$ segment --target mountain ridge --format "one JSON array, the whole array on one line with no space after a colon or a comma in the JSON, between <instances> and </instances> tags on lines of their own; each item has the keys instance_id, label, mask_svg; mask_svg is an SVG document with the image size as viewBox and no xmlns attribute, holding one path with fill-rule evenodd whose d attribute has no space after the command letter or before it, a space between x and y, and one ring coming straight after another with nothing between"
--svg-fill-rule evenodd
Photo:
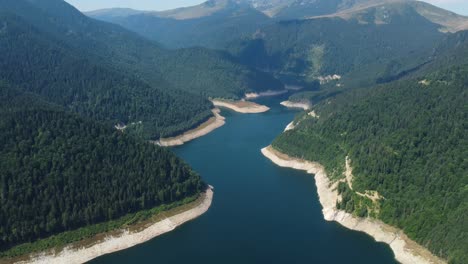
<instances>
[{"instance_id":1,"label":"mountain ridge","mask_svg":"<svg viewBox=\"0 0 468 264\"><path fill-rule=\"evenodd\" d=\"M298 20L332 18L340 18L347 21L356 20L362 23L371 23L377 25L388 23L392 16L406 9L411 9L415 12L429 21L438 25L441 32L450 33L468 29L468 18L423 2L412 0L333 0L329 1L321 0L279 0L275 1L253 0L211 0L195 6L159 12L147 11L123 11L119 9L114 10L110 9L94 11L85 13L91 17L120 25L139 34L159 42L170 48L178 48L200 46L219 49L223 49L231 42L237 39L251 36L264 27L286 20ZM181 32L176 36L170 32ZM375 17L371 21L370 17Z\"/></svg>"}]
</instances>

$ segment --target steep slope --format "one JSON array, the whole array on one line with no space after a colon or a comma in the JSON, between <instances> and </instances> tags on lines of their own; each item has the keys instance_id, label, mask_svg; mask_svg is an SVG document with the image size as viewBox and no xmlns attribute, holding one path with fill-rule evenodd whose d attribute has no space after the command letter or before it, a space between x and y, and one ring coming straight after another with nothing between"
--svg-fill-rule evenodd
<instances>
[{"instance_id":1,"label":"steep slope","mask_svg":"<svg viewBox=\"0 0 468 264\"><path fill-rule=\"evenodd\" d=\"M348 19L358 17L367 12L366 10L370 8L376 9L380 9L382 19L375 20L379 23L385 21L385 13L388 9L392 9L392 5L400 5L411 6L416 12L430 21L441 26L441 30L447 32L455 32L461 30L468 29L468 18L434 6L425 2L410 0L317 0L277 0L273 1L257 0L245 0L245 2L250 2L253 7L263 12L273 18L282 20L293 19L305 19L315 17L321 17L325 16L334 17L340 17Z\"/></svg>"},{"instance_id":2,"label":"steep slope","mask_svg":"<svg viewBox=\"0 0 468 264\"><path fill-rule=\"evenodd\" d=\"M214 48L222 48L228 43L242 37L252 34L263 25L269 22L269 18L261 12L256 10L248 5L242 5L229 1L209 1L193 7L177 9L164 12L142 12L138 14L123 14L119 9L101 10L85 13L91 17L120 25L130 30L157 41L171 48L179 48L195 46L200 46Z\"/></svg>"},{"instance_id":3,"label":"steep slope","mask_svg":"<svg viewBox=\"0 0 468 264\"><path fill-rule=\"evenodd\" d=\"M142 35L160 42L169 47L175 48L180 47L201 46L219 48L225 48L226 44L233 40L250 35L263 27L279 21L316 18L323 17L338 17L348 20L356 20L362 23L379 25L388 22L396 11L409 8L432 23L437 24L441 32L453 32L468 29L468 18L436 7L424 2L409 0L272 0L210 0L200 5L161 12L147 12L131 10L114 9L100 10L87 13L91 17L121 25L126 28ZM173 32L180 32L181 34L170 34Z\"/></svg>"},{"instance_id":4,"label":"steep slope","mask_svg":"<svg viewBox=\"0 0 468 264\"><path fill-rule=\"evenodd\" d=\"M144 11L127 8L110 8L106 9L102 9L93 11L85 12L86 15L91 17L102 18L101 20L107 21L109 19L134 15L139 14L147 13L149 11Z\"/></svg>"},{"instance_id":5,"label":"steep slope","mask_svg":"<svg viewBox=\"0 0 468 264\"><path fill-rule=\"evenodd\" d=\"M370 23L365 18L367 15L369 9L375 10L375 15L374 24L387 23L391 12L396 8L410 7L421 16L435 24L439 25L439 30L442 32L455 32L468 29L468 17L463 16L434 6L425 2L409 0L364 0L358 2L346 5L346 8L339 8L336 13L325 14L318 16L310 16L305 18L316 17L340 17L346 19L358 19L365 23Z\"/></svg>"},{"instance_id":6,"label":"steep slope","mask_svg":"<svg viewBox=\"0 0 468 264\"><path fill-rule=\"evenodd\" d=\"M466 233L466 223L468 208L468 193L466 189L468 182L468 166L466 158L468 140L467 135L468 65L452 66L446 63L445 69L423 75L418 78L394 82L371 89L363 89L338 96L331 100L325 100L314 108L320 118L305 115L298 117L296 128L285 133L277 138L273 144L276 149L293 156L319 162L325 166L329 174L335 180L343 179L338 188L343 198L337 208L351 212L356 216L377 218L389 224L403 229L408 236L451 263L465 263L468 258L468 237ZM353 178L346 183L344 174L346 159L350 160Z\"/></svg>"},{"instance_id":7,"label":"steep slope","mask_svg":"<svg viewBox=\"0 0 468 264\"><path fill-rule=\"evenodd\" d=\"M104 49L116 50L110 56L123 53L126 57L126 61L132 62L130 69L138 68L137 74L151 82L156 70L169 82L174 82L173 78L167 76L168 73L173 73L182 70L184 70L176 76L175 88L188 90L197 94L203 93L207 94L206 90L219 91L217 94L209 94L209 96L217 96L224 92L223 97L240 99L244 96L244 90L250 91L277 90L283 89L283 85L277 80L270 76L266 76L254 69L240 65L228 56L222 52L196 49L188 49L180 52L174 51L170 52L157 46L152 42L146 40L133 33L123 30L119 26L117 29L109 30L105 27L116 27L113 25L99 22L88 18L80 14L82 19L94 27L100 29L100 32L96 33L96 37L105 42ZM263 81L267 81L261 86L250 87L248 83L253 83L257 82L252 76L264 76ZM203 85L197 86L193 76L201 76L205 79ZM116 46L115 43L123 42L123 45L138 48L134 48L121 50L120 45ZM80 22L74 21L69 27L77 28L80 26ZM180 61L189 57L190 63L180 65ZM81 32L81 34L89 34L89 29ZM239 76L229 74L235 71ZM238 89L234 94L224 91L234 91ZM115 61L115 63L120 63L123 61ZM115 34L120 37L116 39ZM241 82L238 80L246 80ZM96 53L97 56L101 55Z\"/></svg>"},{"instance_id":8,"label":"steep slope","mask_svg":"<svg viewBox=\"0 0 468 264\"><path fill-rule=\"evenodd\" d=\"M407 57L395 58L387 64L382 74L375 76L376 83L387 83L399 80L405 80L417 78L422 78L426 75L443 68L458 66L466 64L466 58L468 55L468 31L460 31L455 33L446 35L438 42L434 44L434 47L414 53ZM343 92L343 88L339 87L333 88L329 86L324 89L316 91L299 92L290 96L289 100L295 102L300 102L309 101L312 103L316 103L328 98L332 97ZM359 76L360 72L355 72L344 78L341 81L351 80ZM372 73L374 71L367 71Z\"/></svg>"},{"instance_id":9,"label":"steep slope","mask_svg":"<svg viewBox=\"0 0 468 264\"><path fill-rule=\"evenodd\" d=\"M58 233L112 220L128 214L183 200L188 197L192 197L204 190L205 185L198 176L182 161L170 152L141 140L137 140L111 128L67 112L55 105L46 103L37 97L0 84L0 115L0 204L0 251L4 251L18 244L35 241ZM81 239L96 231L87 229L79 235L68 239Z\"/></svg>"},{"instance_id":10,"label":"steep slope","mask_svg":"<svg viewBox=\"0 0 468 264\"><path fill-rule=\"evenodd\" d=\"M160 12L154 12L160 17L171 18L179 20L183 20L199 18L209 16L218 12L225 10L230 10L228 9L236 8L239 1L227 0L209 0L205 2L196 6L179 8L173 10L169 10Z\"/></svg>"},{"instance_id":11,"label":"steep slope","mask_svg":"<svg viewBox=\"0 0 468 264\"><path fill-rule=\"evenodd\" d=\"M149 89L135 89L135 93L146 94L147 100L158 100L158 94L167 94L171 100L162 100L154 106L160 107L159 112L154 118L160 118L155 122L149 122L143 123L145 133L151 133L151 138L156 138L160 135L172 135L195 126L209 117L211 104L207 100L207 96L216 96L230 98L242 98L245 92L266 89L282 89L282 83L269 76L264 77L265 86L250 87L250 83L255 83L255 76L265 76L255 70L240 66L227 56L220 52L193 50L187 50L180 53L163 49L158 45L118 26L96 21L85 16L61 0L31 1L21 0L17 1L7 0L0 3L0 10L16 15L39 32L37 35L47 35L47 39L78 57L91 61L97 65L137 80L151 87L154 92L154 97L149 96ZM164 134L154 131L152 126L165 128ZM184 59L193 61L186 66L178 64ZM144 120L132 119L128 122L137 123ZM203 76L204 80L199 80L196 76ZM180 91L189 90L190 94ZM184 107L185 111L176 112ZM81 75L80 79L87 79ZM102 75L98 78L107 78ZM44 79L49 76L40 76Z\"/></svg>"},{"instance_id":12,"label":"steep slope","mask_svg":"<svg viewBox=\"0 0 468 264\"><path fill-rule=\"evenodd\" d=\"M238 100L244 97L247 93L273 90L283 90L284 85L279 80L274 78L270 75L258 70L253 70L240 64L228 53L210 50L203 48L189 48L168 52L169 56L161 61L165 65L164 70L161 71L170 83L182 90L206 97L231 99ZM187 81L180 76L195 76L190 81L190 86L187 85ZM206 66L200 69L200 60L202 60ZM230 83L222 83L225 81Z\"/></svg>"},{"instance_id":13,"label":"steep slope","mask_svg":"<svg viewBox=\"0 0 468 264\"><path fill-rule=\"evenodd\" d=\"M440 68L446 67L446 65L461 65L466 63L466 59L468 55L468 30L466 31L460 31L456 33L448 35L441 41L436 45L431 56L432 59L430 63L421 68L422 69L414 74L416 75L423 74L429 72L434 71Z\"/></svg>"},{"instance_id":14,"label":"steep slope","mask_svg":"<svg viewBox=\"0 0 468 264\"><path fill-rule=\"evenodd\" d=\"M272 1L264 0L245 0L246 2L250 2L252 6L273 18L282 20L293 19L301 19L316 16L336 13L340 10L349 8L362 2L366 2L375 1L375 0L307 0L276 0Z\"/></svg>"},{"instance_id":15,"label":"steep slope","mask_svg":"<svg viewBox=\"0 0 468 264\"><path fill-rule=\"evenodd\" d=\"M243 40L231 44L229 48L234 55L239 57L242 62L279 75L288 76L306 81L319 80L323 83L327 82L327 76L340 75L342 80L330 82L334 85L338 85L342 88L346 88L373 84L388 75L392 75L395 71L411 69L426 62L432 51L432 46L443 37L437 25L420 16L413 8L406 6L397 6L389 11L386 23L375 24L376 9L369 9L366 17L368 24L358 19L346 20L338 17L301 20L284 21L262 28L251 39Z\"/></svg>"},{"instance_id":16,"label":"steep slope","mask_svg":"<svg viewBox=\"0 0 468 264\"><path fill-rule=\"evenodd\" d=\"M64 22L67 28L60 32L66 32L70 29L81 36L86 36L87 44L93 43L95 51L93 55L100 57L105 60L110 58L112 63L119 65L125 64L129 70L133 70L138 75L152 83L157 83L159 79L154 80L155 76L163 75L166 79L165 74L177 70L170 66L175 64L166 62L176 61L190 53L192 50L184 50L181 55L177 52L168 52L152 42L138 36L117 26L96 21L85 16L80 13L76 14L76 10L70 6L58 0L48 0L46 1L37 1L36 5L40 8L48 10L52 9L56 10L65 9L67 10L54 15ZM252 91L283 89L282 83L270 76L264 87L247 87L247 83L241 83L231 78L233 75L219 74L219 70L227 74L235 68L242 68L244 75L239 77L250 82L256 82L245 74L252 76L263 74L245 66L241 66L221 52L214 52L208 51L202 52L198 49L194 49L190 55L191 63L186 66L185 74L178 75L178 85L174 88L190 90L195 93L203 93L204 89L231 90L238 88L248 89ZM193 86L193 76L204 75L212 86ZM70 21L68 17L62 16L67 12L74 12L78 18ZM242 91L238 91L235 96L240 99L244 95ZM209 65L214 61L220 61L215 65ZM73 44L76 40L66 38ZM50 6L46 6L45 2L50 2ZM233 97L229 93L225 97ZM107 53L107 56L102 56Z\"/></svg>"},{"instance_id":17,"label":"steep slope","mask_svg":"<svg viewBox=\"0 0 468 264\"><path fill-rule=\"evenodd\" d=\"M70 46L118 68L135 74L157 87L162 75L161 72L173 71L164 62L172 59L177 60L177 52L169 52L158 45L118 26L93 20L81 14L77 10L60 0L32 1L27 2L7 0L15 3L6 3L6 10L16 14L35 26L40 30L48 33L54 37ZM217 59L224 58L226 67L225 69L226 75L215 77L211 74L207 74L221 90L225 87L229 87L233 75L229 75L230 67L238 67L235 62L224 57L220 55ZM204 57L198 58L196 49L192 57L192 64L197 66L192 69L200 72L211 68ZM191 80L198 74L195 72L190 75L181 75L179 79L184 81L184 86L191 86ZM192 87L194 91L199 92L204 87ZM278 89L282 88L277 81ZM251 71L246 66L245 71ZM272 82L276 81L271 77Z\"/></svg>"},{"instance_id":18,"label":"steep slope","mask_svg":"<svg viewBox=\"0 0 468 264\"><path fill-rule=\"evenodd\" d=\"M154 138L180 132L195 125L210 116L211 105L202 98L165 90L174 89L162 79L159 83L159 87L164 89L154 89L146 83L128 74L124 74L99 62L91 56L85 56L78 51L62 44L49 35L38 31L20 18L13 15L0 15L0 23L4 26L0 38L0 52L2 59L0 63L0 78L8 81L27 91L37 94L49 101L64 106L73 111L85 116L106 122L111 127L118 123L129 124L141 121L145 128L143 132L145 137Z\"/></svg>"},{"instance_id":19,"label":"steep slope","mask_svg":"<svg viewBox=\"0 0 468 264\"><path fill-rule=\"evenodd\" d=\"M296 1L292 0L266 1L246 1L209 1L199 6L169 11L164 16L158 13L147 13L139 15L121 16L111 21L124 25L131 21L137 22L128 28L147 36L153 34L140 31L145 28L151 29L160 22L152 22L141 18L169 19L171 22L156 30L153 38L166 38L162 32L185 31L197 32L195 38L164 40L169 46L176 42L183 46L198 45L212 45L227 49L244 64L274 74L285 82L317 89L316 81L329 88L329 94L348 88L371 85L390 81L417 70L430 61L433 46L444 37L443 33L463 29L467 18L421 2L405 0L319 1ZM272 17L247 30L227 14L239 8L267 13ZM222 44L217 40L223 40L224 24L232 22L244 34L231 34L237 39L227 44ZM205 9L213 9L217 12L206 12L198 18L175 19L176 14ZM291 17L281 17L280 12L291 12ZM216 25L215 31L210 31L210 25ZM223 18L221 23L214 22L219 17ZM203 25L197 23L202 20L208 22ZM208 37L199 37L209 31ZM277 15L273 15L271 8L276 10ZM316 94L303 96L309 98ZM296 13L300 11L308 16ZM179 34L183 38L188 34ZM294 20L280 21L287 18Z\"/></svg>"}]
</instances>

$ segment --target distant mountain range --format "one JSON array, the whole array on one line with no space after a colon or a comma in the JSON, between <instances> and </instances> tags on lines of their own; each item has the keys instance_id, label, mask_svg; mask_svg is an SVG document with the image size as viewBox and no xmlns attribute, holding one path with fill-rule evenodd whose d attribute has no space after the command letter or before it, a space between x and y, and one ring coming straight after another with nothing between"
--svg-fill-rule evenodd
<instances>
[{"instance_id":1,"label":"distant mountain range","mask_svg":"<svg viewBox=\"0 0 468 264\"><path fill-rule=\"evenodd\" d=\"M269 72L286 82L302 80L302 85L314 87L310 82L319 78L337 74L346 80L339 85L343 88L355 86L369 85L388 80L408 72L428 61L431 54L431 47L441 39L445 33L458 31L468 27L468 18L436 7L424 2L408 0L311 0L307 1L291 0L263 1L259 0L212 0L196 6L161 12L146 12L124 9L115 9L101 10L88 13L92 17L119 24L146 37L153 39L171 48L198 46L227 49L245 65ZM325 32L339 32L339 34L325 34Z\"/></svg>"},{"instance_id":2,"label":"distant mountain range","mask_svg":"<svg viewBox=\"0 0 468 264\"><path fill-rule=\"evenodd\" d=\"M275 0L271 1L263 0L211 0L196 6L182 8L160 12L152 12L127 9L109 9L93 11L86 14L91 17L119 24L131 30L158 41L169 47L186 47L199 45L209 47L222 48L232 40L251 35L263 26L283 20L304 19L315 19L325 17L337 17L347 20L356 20L364 24L373 24L377 25L390 23L394 15L410 9L429 21L437 25L439 30L443 32L455 32L461 30L468 29L468 18L436 7L424 2L409 0ZM181 34L171 34L171 32L178 32Z\"/></svg>"}]
</instances>

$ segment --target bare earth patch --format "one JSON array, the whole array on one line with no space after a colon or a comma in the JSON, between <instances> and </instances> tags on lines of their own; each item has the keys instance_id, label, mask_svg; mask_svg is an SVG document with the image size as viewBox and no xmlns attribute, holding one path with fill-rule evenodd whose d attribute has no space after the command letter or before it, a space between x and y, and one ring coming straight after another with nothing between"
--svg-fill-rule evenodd
<instances>
[{"instance_id":1,"label":"bare earth patch","mask_svg":"<svg viewBox=\"0 0 468 264\"><path fill-rule=\"evenodd\" d=\"M312 111L308 113L308 115L314 118L318 118L317 119L321 117L314 111Z\"/></svg>"},{"instance_id":2,"label":"bare earth patch","mask_svg":"<svg viewBox=\"0 0 468 264\"><path fill-rule=\"evenodd\" d=\"M374 204L378 203L379 200L383 198L377 191L371 190L365 190L365 194L354 190L352 182L354 177L352 172L351 161L347 155L346 159L345 166L345 180L347 183L349 188L353 191L358 195L362 197L365 197L373 201Z\"/></svg>"},{"instance_id":3,"label":"bare earth patch","mask_svg":"<svg viewBox=\"0 0 468 264\"><path fill-rule=\"evenodd\" d=\"M295 129L296 125L295 127L294 121L290 123L286 126L286 127L284 131L284 132Z\"/></svg>"},{"instance_id":4,"label":"bare earth patch","mask_svg":"<svg viewBox=\"0 0 468 264\"><path fill-rule=\"evenodd\" d=\"M307 102L296 102L288 101L284 101L280 103L282 105L289 108L297 108L302 109L306 111L310 109L311 108L311 104Z\"/></svg>"}]
</instances>

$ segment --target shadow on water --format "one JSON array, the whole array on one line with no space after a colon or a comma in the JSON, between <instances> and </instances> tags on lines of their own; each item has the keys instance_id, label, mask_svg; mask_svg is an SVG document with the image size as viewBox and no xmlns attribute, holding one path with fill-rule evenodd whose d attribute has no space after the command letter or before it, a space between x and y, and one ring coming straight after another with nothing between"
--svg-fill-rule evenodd
<instances>
[{"instance_id":1,"label":"shadow on water","mask_svg":"<svg viewBox=\"0 0 468 264\"><path fill-rule=\"evenodd\" d=\"M206 136L173 150L190 164L207 182L215 187L215 194L212 206L208 212L199 218L178 228L171 232L141 245L96 259L91 263L264 263L396 263L392 252L386 244L378 243L365 234L348 230L333 222L326 222L323 218L313 177L303 172L278 167L262 156L260 149L268 145L294 117L296 112L284 108L279 105L281 98L262 99L260 103L269 105L272 109L268 113L247 115L223 111L227 121L226 125Z\"/></svg>"}]
</instances>

